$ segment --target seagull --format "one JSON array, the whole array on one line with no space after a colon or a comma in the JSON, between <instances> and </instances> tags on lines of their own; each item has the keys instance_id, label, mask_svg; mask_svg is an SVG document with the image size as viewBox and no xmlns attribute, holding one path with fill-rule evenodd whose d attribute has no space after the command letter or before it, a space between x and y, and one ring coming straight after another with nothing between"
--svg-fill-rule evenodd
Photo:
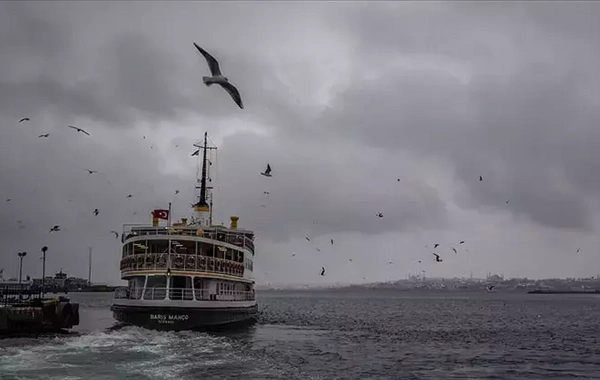
<instances>
[{"instance_id":1,"label":"seagull","mask_svg":"<svg viewBox=\"0 0 600 380\"><path fill-rule=\"evenodd\" d=\"M115 234L115 238L118 239L119 235L120 234L116 231L112 230L110 232L114 234Z\"/></svg>"},{"instance_id":2,"label":"seagull","mask_svg":"<svg viewBox=\"0 0 600 380\"><path fill-rule=\"evenodd\" d=\"M383 214L380 212L375 215L379 217L379 218L383 218Z\"/></svg>"},{"instance_id":3,"label":"seagull","mask_svg":"<svg viewBox=\"0 0 600 380\"><path fill-rule=\"evenodd\" d=\"M307 241L310 241L310 239L307 235L305 238Z\"/></svg>"},{"instance_id":4,"label":"seagull","mask_svg":"<svg viewBox=\"0 0 600 380\"><path fill-rule=\"evenodd\" d=\"M56 232L60 231L60 226L58 225L56 225L52 227L49 232Z\"/></svg>"},{"instance_id":5,"label":"seagull","mask_svg":"<svg viewBox=\"0 0 600 380\"><path fill-rule=\"evenodd\" d=\"M326 268L322 267L322 270L320 274L322 276L326 275L325 274L325 269Z\"/></svg>"},{"instance_id":6,"label":"seagull","mask_svg":"<svg viewBox=\"0 0 600 380\"><path fill-rule=\"evenodd\" d=\"M132 198L133 196L134 195L131 194L127 195L127 198Z\"/></svg>"},{"instance_id":7,"label":"seagull","mask_svg":"<svg viewBox=\"0 0 600 380\"><path fill-rule=\"evenodd\" d=\"M91 135L86 131L84 129L80 128L70 125L68 125L68 127L74 129L78 132L81 132L89 136Z\"/></svg>"},{"instance_id":8,"label":"seagull","mask_svg":"<svg viewBox=\"0 0 600 380\"><path fill-rule=\"evenodd\" d=\"M481 176L479 176L479 181L483 181L483 177Z\"/></svg>"},{"instance_id":9,"label":"seagull","mask_svg":"<svg viewBox=\"0 0 600 380\"><path fill-rule=\"evenodd\" d=\"M397 182L400 182L400 178L397 178Z\"/></svg>"},{"instance_id":10,"label":"seagull","mask_svg":"<svg viewBox=\"0 0 600 380\"><path fill-rule=\"evenodd\" d=\"M95 217L96 216L99 214L99 210L96 208L93 213L94 213Z\"/></svg>"},{"instance_id":11,"label":"seagull","mask_svg":"<svg viewBox=\"0 0 600 380\"><path fill-rule=\"evenodd\" d=\"M241 109L243 109L242 99L236 87L229 83L228 78L223 76L220 70L218 61L212 56L202 48L194 42L194 45L201 54L203 55L207 62L211 73L211 77L203 77L203 82L206 86L210 86L213 84L218 84L226 91L227 91L234 101L239 107Z\"/></svg>"},{"instance_id":12,"label":"seagull","mask_svg":"<svg viewBox=\"0 0 600 380\"><path fill-rule=\"evenodd\" d=\"M459 245L460 244L464 244L466 242L464 241L460 241Z\"/></svg>"},{"instance_id":13,"label":"seagull","mask_svg":"<svg viewBox=\"0 0 600 380\"><path fill-rule=\"evenodd\" d=\"M350 258L349 261L352 262L354 261Z\"/></svg>"},{"instance_id":14,"label":"seagull","mask_svg":"<svg viewBox=\"0 0 600 380\"><path fill-rule=\"evenodd\" d=\"M25 121L30 121L30 118L26 117L24 118L23 118L18 122L21 123Z\"/></svg>"},{"instance_id":15,"label":"seagull","mask_svg":"<svg viewBox=\"0 0 600 380\"><path fill-rule=\"evenodd\" d=\"M192 156L198 156L200 151L200 149L197 150L190 155Z\"/></svg>"},{"instance_id":16,"label":"seagull","mask_svg":"<svg viewBox=\"0 0 600 380\"><path fill-rule=\"evenodd\" d=\"M456 255L457 251L453 246L452 249L455 253Z\"/></svg>"},{"instance_id":17,"label":"seagull","mask_svg":"<svg viewBox=\"0 0 600 380\"><path fill-rule=\"evenodd\" d=\"M10 202L11 200L11 198L7 198L6 201L6 202Z\"/></svg>"},{"instance_id":18,"label":"seagull","mask_svg":"<svg viewBox=\"0 0 600 380\"><path fill-rule=\"evenodd\" d=\"M262 208L266 208L268 206L265 205L261 205Z\"/></svg>"},{"instance_id":19,"label":"seagull","mask_svg":"<svg viewBox=\"0 0 600 380\"><path fill-rule=\"evenodd\" d=\"M488 287L487 285L487 290L488 292L492 292L495 286L496 285L489 285Z\"/></svg>"},{"instance_id":20,"label":"seagull","mask_svg":"<svg viewBox=\"0 0 600 380\"><path fill-rule=\"evenodd\" d=\"M179 194L179 190L176 190L175 193L175 195Z\"/></svg>"},{"instance_id":21,"label":"seagull","mask_svg":"<svg viewBox=\"0 0 600 380\"><path fill-rule=\"evenodd\" d=\"M580 248L578 248L576 252L579 253L580 252Z\"/></svg>"},{"instance_id":22,"label":"seagull","mask_svg":"<svg viewBox=\"0 0 600 380\"><path fill-rule=\"evenodd\" d=\"M435 257L436 262L442 262L442 260L438 254L434 253L432 253Z\"/></svg>"},{"instance_id":23,"label":"seagull","mask_svg":"<svg viewBox=\"0 0 600 380\"><path fill-rule=\"evenodd\" d=\"M86 171L90 174L98 173L98 171L87 169L83 169Z\"/></svg>"},{"instance_id":24,"label":"seagull","mask_svg":"<svg viewBox=\"0 0 600 380\"><path fill-rule=\"evenodd\" d=\"M332 239L330 241L332 246L334 244L334 240Z\"/></svg>"},{"instance_id":25,"label":"seagull","mask_svg":"<svg viewBox=\"0 0 600 380\"><path fill-rule=\"evenodd\" d=\"M270 192L266 191L263 191L263 194L268 195L270 195Z\"/></svg>"},{"instance_id":26,"label":"seagull","mask_svg":"<svg viewBox=\"0 0 600 380\"><path fill-rule=\"evenodd\" d=\"M49 137L49 133L45 134L43 134L38 136L38 138L45 138Z\"/></svg>"},{"instance_id":27,"label":"seagull","mask_svg":"<svg viewBox=\"0 0 600 380\"><path fill-rule=\"evenodd\" d=\"M264 172L261 173L261 175L268 177L272 177L271 170L272 172L271 166L270 168L270 164L267 164L267 166Z\"/></svg>"},{"instance_id":28,"label":"seagull","mask_svg":"<svg viewBox=\"0 0 600 380\"><path fill-rule=\"evenodd\" d=\"M322 251L318 248L314 248L316 249L316 251L320 252Z\"/></svg>"},{"instance_id":29,"label":"seagull","mask_svg":"<svg viewBox=\"0 0 600 380\"><path fill-rule=\"evenodd\" d=\"M435 245L434 243L434 249L435 249L441 244L436 243Z\"/></svg>"}]
</instances>

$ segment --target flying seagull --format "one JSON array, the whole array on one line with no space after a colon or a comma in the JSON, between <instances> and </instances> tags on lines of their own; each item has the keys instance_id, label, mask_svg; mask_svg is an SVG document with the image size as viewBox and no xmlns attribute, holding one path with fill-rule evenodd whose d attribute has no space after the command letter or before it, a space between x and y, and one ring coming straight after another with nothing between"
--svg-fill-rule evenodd
<instances>
[{"instance_id":1,"label":"flying seagull","mask_svg":"<svg viewBox=\"0 0 600 380\"><path fill-rule=\"evenodd\" d=\"M127 195L127 198L132 198L133 196L134 195L131 194Z\"/></svg>"},{"instance_id":2,"label":"flying seagull","mask_svg":"<svg viewBox=\"0 0 600 380\"><path fill-rule=\"evenodd\" d=\"M86 131L84 129L80 128L70 125L68 125L68 127L74 129L78 132L81 132L89 136L91 135Z\"/></svg>"},{"instance_id":3,"label":"flying seagull","mask_svg":"<svg viewBox=\"0 0 600 380\"><path fill-rule=\"evenodd\" d=\"M441 244L436 243L435 245L434 243L434 249L435 249Z\"/></svg>"},{"instance_id":4,"label":"flying seagull","mask_svg":"<svg viewBox=\"0 0 600 380\"><path fill-rule=\"evenodd\" d=\"M466 242L464 241L460 241L459 244L463 244Z\"/></svg>"},{"instance_id":5,"label":"flying seagull","mask_svg":"<svg viewBox=\"0 0 600 380\"><path fill-rule=\"evenodd\" d=\"M83 169L86 171L90 174L98 173L98 171L87 169Z\"/></svg>"},{"instance_id":6,"label":"flying seagull","mask_svg":"<svg viewBox=\"0 0 600 380\"><path fill-rule=\"evenodd\" d=\"M175 193L175 195L179 194L179 190L176 190Z\"/></svg>"},{"instance_id":7,"label":"flying seagull","mask_svg":"<svg viewBox=\"0 0 600 380\"><path fill-rule=\"evenodd\" d=\"M479 181L483 181L483 177L481 176L479 176Z\"/></svg>"},{"instance_id":8,"label":"flying seagull","mask_svg":"<svg viewBox=\"0 0 600 380\"><path fill-rule=\"evenodd\" d=\"M579 253L580 252L580 248L578 248L576 252Z\"/></svg>"},{"instance_id":9,"label":"flying seagull","mask_svg":"<svg viewBox=\"0 0 600 380\"><path fill-rule=\"evenodd\" d=\"M452 249L456 255L457 251L453 246Z\"/></svg>"},{"instance_id":10,"label":"flying seagull","mask_svg":"<svg viewBox=\"0 0 600 380\"><path fill-rule=\"evenodd\" d=\"M49 137L49 133L45 134L43 134L38 136L38 138L45 138Z\"/></svg>"},{"instance_id":11,"label":"flying seagull","mask_svg":"<svg viewBox=\"0 0 600 380\"><path fill-rule=\"evenodd\" d=\"M438 254L434 253L432 253L435 257L436 262L442 262L442 260Z\"/></svg>"},{"instance_id":12,"label":"flying seagull","mask_svg":"<svg viewBox=\"0 0 600 380\"><path fill-rule=\"evenodd\" d=\"M272 172L271 166L270 168L270 164L267 164L267 166L264 172L261 173L261 175L268 177L272 177L271 170Z\"/></svg>"},{"instance_id":13,"label":"flying seagull","mask_svg":"<svg viewBox=\"0 0 600 380\"><path fill-rule=\"evenodd\" d=\"M49 232L55 232L60 231L60 226L58 225L56 225L52 227Z\"/></svg>"},{"instance_id":14,"label":"flying seagull","mask_svg":"<svg viewBox=\"0 0 600 380\"><path fill-rule=\"evenodd\" d=\"M379 217L379 218L383 218L383 214L380 212L375 215Z\"/></svg>"},{"instance_id":15,"label":"flying seagull","mask_svg":"<svg viewBox=\"0 0 600 380\"><path fill-rule=\"evenodd\" d=\"M6 202L10 202L11 200L11 198L7 198L6 201Z\"/></svg>"},{"instance_id":16,"label":"flying seagull","mask_svg":"<svg viewBox=\"0 0 600 380\"><path fill-rule=\"evenodd\" d=\"M330 241L332 246L334 244L334 240L332 239Z\"/></svg>"},{"instance_id":17,"label":"flying seagull","mask_svg":"<svg viewBox=\"0 0 600 380\"><path fill-rule=\"evenodd\" d=\"M197 150L190 155L192 156L198 156L200 151L200 149Z\"/></svg>"},{"instance_id":18,"label":"flying seagull","mask_svg":"<svg viewBox=\"0 0 600 380\"><path fill-rule=\"evenodd\" d=\"M201 54L203 55L207 62L211 73L211 77L202 77L203 81L206 86L210 86L213 84L218 84L225 90L226 90L238 106L243 110L243 106L240 94L236 87L231 84L225 76L223 76L220 70L218 61L212 56L202 48L194 42L194 45Z\"/></svg>"},{"instance_id":19,"label":"flying seagull","mask_svg":"<svg viewBox=\"0 0 600 380\"><path fill-rule=\"evenodd\" d=\"M94 213L95 217L96 216L99 214L99 210L96 208L93 213Z\"/></svg>"},{"instance_id":20,"label":"flying seagull","mask_svg":"<svg viewBox=\"0 0 600 380\"><path fill-rule=\"evenodd\" d=\"M307 235L305 238L307 241L310 241L310 239Z\"/></svg>"},{"instance_id":21,"label":"flying seagull","mask_svg":"<svg viewBox=\"0 0 600 380\"><path fill-rule=\"evenodd\" d=\"M322 270L320 274L322 276L326 275L325 274L325 269L326 268L322 267Z\"/></svg>"},{"instance_id":22,"label":"flying seagull","mask_svg":"<svg viewBox=\"0 0 600 380\"><path fill-rule=\"evenodd\" d=\"M21 119L20 119L19 123L21 123L25 121L30 121L30 118L26 117Z\"/></svg>"},{"instance_id":23,"label":"flying seagull","mask_svg":"<svg viewBox=\"0 0 600 380\"><path fill-rule=\"evenodd\" d=\"M118 239L119 235L120 234L116 231L112 230L110 232L114 234L115 234L115 238Z\"/></svg>"},{"instance_id":24,"label":"flying seagull","mask_svg":"<svg viewBox=\"0 0 600 380\"><path fill-rule=\"evenodd\" d=\"M321 250L319 248L315 248L317 252L321 252Z\"/></svg>"}]
</instances>

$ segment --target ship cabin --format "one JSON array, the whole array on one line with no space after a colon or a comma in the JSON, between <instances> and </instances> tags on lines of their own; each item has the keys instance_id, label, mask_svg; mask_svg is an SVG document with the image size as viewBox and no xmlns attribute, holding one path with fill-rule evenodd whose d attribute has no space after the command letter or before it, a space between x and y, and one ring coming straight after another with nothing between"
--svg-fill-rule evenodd
<instances>
[{"instance_id":1,"label":"ship cabin","mask_svg":"<svg viewBox=\"0 0 600 380\"><path fill-rule=\"evenodd\" d=\"M231 217L231 224L229 228L222 226L199 227L198 225L188 225L185 218L169 227L154 225L124 225L122 237L123 247L120 265L121 277L129 283L127 288L118 290L115 298L140 300L203 301L255 301L253 269L254 247L254 232L237 228L237 217Z\"/></svg>"}]
</instances>

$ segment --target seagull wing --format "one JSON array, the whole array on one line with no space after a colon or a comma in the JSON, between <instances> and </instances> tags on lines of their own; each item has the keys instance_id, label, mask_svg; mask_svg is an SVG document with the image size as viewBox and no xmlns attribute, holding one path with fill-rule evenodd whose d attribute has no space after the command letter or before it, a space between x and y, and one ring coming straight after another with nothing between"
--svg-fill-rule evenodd
<instances>
[{"instance_id":1,"label":"seagull wing","mask_svg":"<svg viewBox=\"0 0 600 380\"><path fill-rule=\"evenodd\" d=\"M194 42L193 44L202 55L203 55L207 62L212 76L218 76L222 75L220 69L218 61L211 55L198 45Z\"/></svg>"},{"instance_id":2,"label":"seagull wing","mask_svg":"<svg viewBox=\"0 0 600 380\"><path fill-rule=\"evenodd\" d=\"M265 173L268 174L270 173L272 169L271 170L270 164L267 164L267 169L266 167Z\"/></svg>"},{"instance_id":3,"label":"seagull wing","mask_svg":"<svg viewBox=\"0 0 600 380\"><path fill-rule=\"evenodd\" d=\"M78 131L83 133L89 136L91 135L86 131L83 129L79 128Z\"/></svg>"},{"instance_id":4,"label":"seagull wing","mask_svg":"<svg viewBox=\"0 0 600 380\"><path fill-rule=\"evenodd\" d=\"M237 88L230 83L228 82L219 82L218 84L227 91L238 106L243 110L243 106L241 97Z\"/></svg>"}]
</instances>

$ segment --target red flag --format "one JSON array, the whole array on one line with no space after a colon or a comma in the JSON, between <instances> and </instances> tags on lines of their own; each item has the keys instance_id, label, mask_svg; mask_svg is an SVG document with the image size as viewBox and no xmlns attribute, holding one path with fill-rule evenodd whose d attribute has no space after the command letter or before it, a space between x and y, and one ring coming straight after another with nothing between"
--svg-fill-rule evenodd
<instances>
[{"instance_id":1,"label":"red flag","mask_svg":"<svg viewBox=\"0 0 600 380\"><path fill-rule=\"evenodd\" d=\"M166 220L168 220L169 214L169 210L159 209L152 211L152 215L156 218Z\"/></svg>"}]
</instances>

